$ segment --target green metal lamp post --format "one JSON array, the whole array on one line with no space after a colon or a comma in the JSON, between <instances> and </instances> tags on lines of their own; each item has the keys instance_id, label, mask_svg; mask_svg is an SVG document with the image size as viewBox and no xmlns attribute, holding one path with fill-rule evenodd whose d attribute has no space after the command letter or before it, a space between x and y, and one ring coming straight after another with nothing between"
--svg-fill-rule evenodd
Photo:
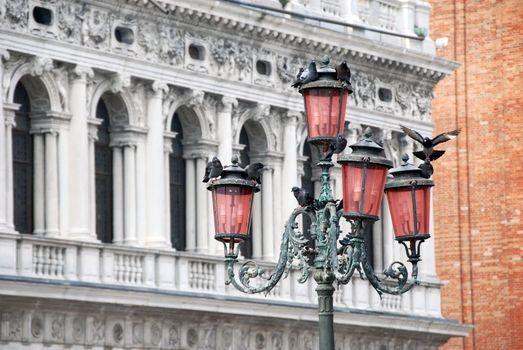
<instances>
[{"instance_id":1,"label":"green metal lamp post","mask_svg":"<svg viewBox=\"0 0 523 350\"><path fill-rule=\"evenodd\" d=\"M220 178L212 181L208 186L213 195L214 214L216 234L215 238L223 243L225 248L226 284L231 284L240 291L251 294L263 292L267 293L291 270L296 269L302 272L297 282L304 283L312 272L317 285L319 313L319 336L320 350L334 350L333 303L334 282L347 285L356 269L361 276L365 275L377 292L398 295L406 292L418 283L417 277L418 273L417 264L420 260L420 243L429 238L430 206L430 189L434 182L421 176L421 170L408 163L408 157L404 157L404 164L391 171L387 182L387 171L393 164L384 155L383 148L371 139L369 128L360 141L350 146L352 150L351 155L339 157L338 161L342 166L343 202L333 199L329 171L333 164L330 159L323 159L317 165L322 168L320 196L312 205L295 208L286 223L281 243L279 258L275 269L269 276L253 260L243 263L236 274L234 266L239 254L239 244L249 238L253 199L260 185L248 179L246 171L239 166L237 157L233 157L231 166L225 167ZM353 91L349 83L337 80L336 70L328 66L326 59L315 80L304 83L299 88L304 97L310 144L325 148L337 134L343 133L347 96ZM378 276L374 271L365 247L365 227L374 223L378 218L384 190L387 194L396 240L405 247L408 259L412 266L411 278L403 262L396 261L383 271L383 276ZM306 238L300 230L296 220L302 214L311 219L310 238ZM343 234L338 223L343 216L351 224L350 232ZM249 282L254 279L261 279L265 281L254 286ZM314 243L314 249L310 248L311 239Z\"/></svg>"}]
</instances>

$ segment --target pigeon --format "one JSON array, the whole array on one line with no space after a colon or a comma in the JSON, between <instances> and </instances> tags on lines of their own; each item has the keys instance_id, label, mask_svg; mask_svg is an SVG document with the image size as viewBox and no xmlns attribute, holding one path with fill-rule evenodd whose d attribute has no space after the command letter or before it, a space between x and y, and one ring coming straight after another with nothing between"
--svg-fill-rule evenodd
<instances>
[{"instance_id":1,"label":"pigeon","mask_svg":"<svg viewBox=\"0 0 523 350\"><path fill-rule=\"evenodd\" d=\"M261 184L261 179L262 173L264 166L262 163L252 163L254 164L250 164L246 169L248 179L253 181L259 184Z\"/></svg>"},{"instance_id":2,"label":"pigeon","mask_svg":"<svg viewBox=\"0 0 523 350\"><path fill-rule=\"evenodd\" d=\"M209 176L212 169L212 161L208 162L206 167L204 177L202 182L205 183L207 183L208 182L210 178Z\"/></svg>"},{"instance_id":3,"label":"pigeon","mask_svg":"<svg viewBox=\"0 0 523 350\"><path fill-rule=\"evenodd\" d=\"M446 152L443 150L434 150L433 147L441 143L454 139L460 133L461 129L459 129L443 133L442 133L431 139L427 137L423 137L421 134L414 130L404 126L400 124L400 128L410 137L416 141L423 145L423 151L412 152L418 159L424 160L428 158L432 161L437 159L442 156Z\"/></svg>"},{"instance_id":4,"label":"pigeon","mask_svg":"<svg viewBox=\"0 0 523 350\"><path fill-rule=\"evenodd\" d=\"M328 151L326 154L325 158L327 159L331 159L334 153L335 154L340 154L346 148L347 144L347 140L342 134L338 134L336 138L332 140L330 144L329 143Z\"/></svg>"},{"instance_id":5,"label":"pigeon","mask_svg":"<svg viewBox=\"0 0 523 350\"><path fill-rule=\"evenodd\" d=\"M221 176L222 171L223 167L220 161L217 157L213 157L211 161L211 162L208 163L206 167L206 171L204 177L203 182L207 182L211 179L217 178L217 177Z\"/></svg>"},{"instance_id":6,"label":"pigeon","mask_svg":"<svg viewBox=\"0 0 523 350\"><path fill-rule=\"evenodd\" d=\"M302 73L303 75L304 69L305 68L301 67L300 68L295 80L293 82L291 86L295 88L301 85L301 78L300 80Z\"/></svg>"},{"instance_id":7,"label":"pigeon","mask_svg":"<svg viewBox=\"0 0 523 350\"><path fill-rule=\"evenodd\" d=\"M433 167L429 158L425 158L424 162L423 163L419 165L419 169L421 169L421 176L427 179L428 179L432 176L433 172Z\"/></svg>"},{"instance_id":8,"label":"pigeon","mask_svg":"<svg viewBox=\"0 0 523 350\"><path fill-rule=\"evenodd\" d=\"M314 199L312 195L306 190L295 186L295 187L292 188L292 191L298 203L301 207L304 207L312 205L314 203Z\"/></svg>"},{"instance_id":9,"label":"pigeon","mask_svg":"<svg viewBox=\"0 0 523 350\"><path fill-rule=\"evenodd\" d=\"M311 61L307 69L302 72L297 78L297 80L291 85L294 87L298 87L304 84L314 81L318 79L318 74L315 61Z\"/></svg>"},{"instance_id":10,"label":"pigeon","mask_svg":"<svg viewBox=\"0 0 523 350\"><path fill-rule=\"evenodd\" d=\"M351 74L350 68L348 66L346 60L343 61L343 62L336 67L337 78L340 82L350 84Z\"/></svg>"}]
</instances>

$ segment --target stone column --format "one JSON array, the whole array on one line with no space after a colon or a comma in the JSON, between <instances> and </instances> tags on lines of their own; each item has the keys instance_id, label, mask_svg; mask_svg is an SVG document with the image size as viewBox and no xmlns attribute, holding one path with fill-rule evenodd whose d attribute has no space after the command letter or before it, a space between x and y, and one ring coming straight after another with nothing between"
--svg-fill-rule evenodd
<instances>
[{"instance_id":1,"label":"stone column","mask_svg":"<svg viewBox=\"0 0 523 350\"><path fill-rule=\"evenodd\" d=\"M0 232L9 232L13 231L12 222L9 228L7 205L8 197L8 187L12 187L7 180L7 150L6 115L6 111L4 111L3 96L0 100L0 111L1 115L0 122ZM0 49L0 82L3 82L4 61L9 60L10 56L8 51L4 49Z\"/></svg>"},{"instance_id":2,"label":"stone column","mask_svg":"<svg viewBox=\"0 0 523 350\"><path fill-rule=\"evenodd\" d=\"M394 244L398 244L394 240L394 235L388 202L386 199L383 203L382 212L382 218L381 216L383 235L383 266L386 267L390 265L394 260Z\"/></svg>"},{"instance_id":3,"label":"stone column","mask_svg":"<svg viewBox=\"0 0 523 350\"><path fill-rule=\"evenodd\" d=\"M90 228L90 220L89 216L90 208L90 187L85 184L91 184L89 162L91 154L89 149L90 145L87 119L88 115L86 102L87 98L87 79L93 78L94 74L91 68L77 65L72 73L72 78L70 90L70 104L71 118L69 131L70 135L69 146L69 162L70 166L69 171L69 197L70 203L74 203L74 210L69 210L69 223L70 227L68 237L76 239L89 240L96 240L95 230ZM92 155L94 158L94 149L92 149Z\"/></svg>"},{"instance_id":4,"label":"stone column","mask_svg":"<svg viewBox=\"0 0 523 350\"><path fill-rule=\"evenodd\" d=\"M172 140L177 134L170 132L164 132L164 190L165 196L164 215L164 239L170 249L172 246L171 236L171 232L170 191L170 163L169 159L170 155L173 151L172 144Z\"/></svg>"},{"instance_id":5,"label":"stone column","mask_svg":"<svg viewBox=\"0 0 523 350\"><path fill-rule=\"evenodd\" d=\"M58 181L58 190L59 222L59 235L62 237L66 236L69 231L69 212L75 211L76 207L72 210L70 210L69 193L69 181L70 177L69 172L69 130L63 127L57 135L57 155L58 167L57 171ZM88 197L88 189L86 186L87 182L85 182L83 187L75 189L79 192L85 192L84 196L87 201ZM82 160L87 165L88 161L87 157ZM88 223L88 212L85 218L87 225ZM84 178L88 180L87 172ZM87 209L89 204L85 203ZM70 203L76 204L74 201Z\"/></svg>"},{"instance_id":6,"label":"stone column","mask_svg":"<svg viewBox=\"0 0 523 350\"><path fill-rule=\"evenodd\" d=\"M296 136L296 129L299 116L300 118L300 113L296 111L288 111L287 115L283 119L284 128L283 135L283 148L284 156L283 163L282 192L290 192L292 187L296 185L297 177L297 151L296 147L297 143ZM288 217L296 206L295 199L292 195L287 196L283 195L282 202L282 213L283 217Z\"/></svg>"},{"instance_id":7,"label":"stone column","mask_svg":"<svg viewBox=\"0 0 523 350\"><path fill-rule=\"evenodd\" d=\"M147 230L145 241L147 246L158 248L170 248L169 240L166 240L165 231L165 220L164 218L166 202L169 197L165 187L165 176L169 174L165 172L164 162L167 154L167 166L168 164L168 153L165 152L164 143L164 129L162 109L163 96L168 92L168 88L167 84L157 81L152 84L152 90L149 94L148 99L147 117L148 131L146 144L147 154Z\"/></svg>"},{"instance_id":8,"label":"stone column","mask_svg":"<svg viewBox=\"0 0 523 350\"><path fill-rule=\"evenodd\" d=\"M44 134L45 162L45 225L45 232L46 236L59 236L59 204L58 161L58 156L57 131L53 130L49 130Z\"/></svg>"},{"instance_id":9,"label":"stone column","mask_svg":"<svg viewBox=\"0 0 523 350\"><path fill-rule=\"evenodd\" d=\"M88 129L88 155L89 191L89 231L92 236L97 239L96 222L96 180L95 157L95 144L98 139L98 127L102 121L101 119L90 119Z\"/></svg>"},{"instance_id":10,"label":"stone column","mask_svg":"<svg viewBox=\"0 0 523 350\"><path fill-rule=\"evenodd\" d=\"M185 178L185 188L186 194L185 198L186 202L186 251L194 251L196 248L196 196L194 195L196 190L196 161L193 157L185 160L186 177Z\"/></svg>"},{"instance_id":11,"label":"stone column","mask_svg":"<svg viewBox=\"0 0 523 350\"><path fill-rule=\"evenodd\" d=\"M5 125L5 167L6 165L5 174L5 189L6 195L5 199L6 221L6 228L8 232L14 232L14 209L13 204L14 200L13 167L12 140L12 129L15 124L15 113L13 108L9 108L8 112L4 107L5 117L5 122L0 124Z\"/></svg>"},{"instance_id":12,"label":"stone column","mask_svg":"<svg viewBox=\"0 0 523 350\"><path fill-rule=\"evenodd\" d=\"M123 180L124 176L123 165L123 154L121 146L113 146L113 243L122 244L124 241L124 189Z\"/></svg>"},{"instance_id":13,"label":"stone column","mask_svg":"<svg viewBox=\"0 0 523 350\"><path fill-rule=\"evenodd\" d=\"M123 177L123 195L124 221L123 219L124 227L124 243L128 245L133 245L137 243L136 226L136 149L136 144L125 144L123 147L123 166L124 170Z\"/></svg>"},{"instance_id":14,"label":"stone column","mask_svg":"<svg viewBox=\"0 0 523 350\"><path fill-rule=\"evenodd\" d=\"M282 162L280 157L273 162L272 166L273 168L273 179L272 183L273 187L273 226L274 248L275 256L278 256L280 252L281 238L283 234L284 229L284 225L288 217L283 217L282 212L282 196L290 196L294 198L289 188L285 194L282 190Z\"/></svg>"},{"instance_id":15,"label":"stone column","mask_svg":"<svg viewBox=\"0 0 523 350\"><path fill-rule=\"evenodd\" d=\"M232 148L233 137L232 132L232 118L233 108L236 108L238 105L238 101L234 98L227 96L223 96L221 102L221 108L218 113L217 118L217 135L219 140L218 151L218 158L223 162L227 163L231 161L233 149Z\"/></svg>"},{"instance_id":16,"label":"stone column","mask_svg":"<svg viewBox=\"0 0 523 350\"><path fill-rule=\"evenodd\" d=\"M33 178L34 210L33 208L34 225L34 229L33 233L39 235L43 235L45 231L45 197L44 193L45 185L45 178L44 173L45 169L44 134L33 134L33 157L34 161Z\"/></svg>"},{"instance_id":17,"label":"stone column","mask_svg":"<svg viewBox=\"0 0 523 350\"><path fill-rule=\"evenodd\" d=\"M145 243L147 232L147 208L150 203L147 198L147 177L149 173L146 167L146 149L145 140L139 140L136 145L135 154L135 192L135 198L136 236L136 244L143 246ZM163 219L162 221L162 232L160 232L162 239L163 237ZM163 175L163 164L160 170ZM163 187L161 183L158 186ZM163 162L163 156L161 158Z\"/></svg>"},{"instance_id":18,"label":"stone column","mask_svg":"<svg viewBox=\"0 0 523 350\"><path fill-rule=\"evenodd\" d=\"M263 240L262 244L263 248L263 258L269 260L274 260L274 239L273 206L274 201L273 200L273 171L270 167L263 171L262 180L262 186L261 190L262 194L262 225L263 235L262 233Z\"/></svg>"},{"instance_id":19,"label":"stone column","mask_svg":"<svg viewBox=\"0 0 523 350\"><path fill-rule=\"evenodd\" d=\"M207 198L208 192L205 186L197 182L196 189L196 206L197 210L196 231L196 251L203 253L208 253L208 215L207 206L208 202ZM208 159L201 155L196 160L196 175L199 179L201 174L204 174ZM189 191L188 195L190 195Z\"/></svg>"},{"instance_id":20,"label":"stone column","mask_svg":"<svg viewBox=\"0 0 523 350\"><path fill-rule=\"evenodd\" d=\"M254 195L253 206L253 214L251 234L252 240L252 252L253 258L258 259L262 257L262 246L263 242L262 229L262 194L258 193Z\"/></svg>"}]
</instances>

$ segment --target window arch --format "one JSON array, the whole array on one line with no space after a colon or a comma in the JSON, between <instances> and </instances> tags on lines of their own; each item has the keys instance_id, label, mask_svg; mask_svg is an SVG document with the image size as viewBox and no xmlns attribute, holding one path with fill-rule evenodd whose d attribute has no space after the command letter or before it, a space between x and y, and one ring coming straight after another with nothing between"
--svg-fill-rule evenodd
<instances>
[{"instance_id":1,"label":"window arch","mask_svg":"<svg viewBox=\"0 0 523 350\"><path fill-rule=\"evenodd\" d=\"M97 128L98 134L98 138L95 143L95 166L96 208L96 231L98 239L105 243L109 243L113 241L113 175L112 152L110 146L110 135L109 130L110 124L109 113L103 100L101 98L97 105L96 114L96 118L103 120Z\"/></svg>"},{"instance_id":2,"label":"window arch","mask_svg":"<svg viewBox=\"0 0 523 350\"><path fill-rule=\"evenodd\" d=\"M185 173L185 161L183 158L183 131L181 123L176 112L172 119L170 131L177 133L176 137L172 141L172 152L169 157L169 183L170 205L170 216L171 238L172 246L177 250L182 251L186 249L186 227L185 208L186 204Z\"/></svg>"},{"instance_id":3,"label":"window arch","mask_svg":"<svg viewBox=\"0 0 523 350\"><path fill-rule=\"evenodd\" d=\"M23 85L20 81L15 88L13 102L20 105L19 109L15 114L15 125L12 130L12 146L13 168L14 222L15 229L21 233L32 233L34 228L33 215L33 167L34 163L33 156L33 139L29 132L31 123L29 115L31 111L29 94Z\"/></svg>"}]
</instances>

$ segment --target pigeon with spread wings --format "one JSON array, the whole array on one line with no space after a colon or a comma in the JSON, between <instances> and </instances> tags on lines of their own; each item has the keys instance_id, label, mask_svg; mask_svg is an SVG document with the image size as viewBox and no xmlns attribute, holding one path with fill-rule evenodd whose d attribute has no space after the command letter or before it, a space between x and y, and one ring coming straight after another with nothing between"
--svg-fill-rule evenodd
<instances>
[{"instance_id":1,"label":"pigeon with spread wings","mask_svg":"<svg viewBox=\"0 0 523 350\"><path fill-rule=\"evenodd\" d=\"M444 150L435 150L434 147L439 144L453 139L460 133L461 129L451 131L442 133L433 138L424 137L418 132L400 124L400 128L410 137L416 141L423 145L423 151L412 152L416 157L422 160L428 159L433 161L441 157L445 152Z\"/></svg>"}]
</instances>

